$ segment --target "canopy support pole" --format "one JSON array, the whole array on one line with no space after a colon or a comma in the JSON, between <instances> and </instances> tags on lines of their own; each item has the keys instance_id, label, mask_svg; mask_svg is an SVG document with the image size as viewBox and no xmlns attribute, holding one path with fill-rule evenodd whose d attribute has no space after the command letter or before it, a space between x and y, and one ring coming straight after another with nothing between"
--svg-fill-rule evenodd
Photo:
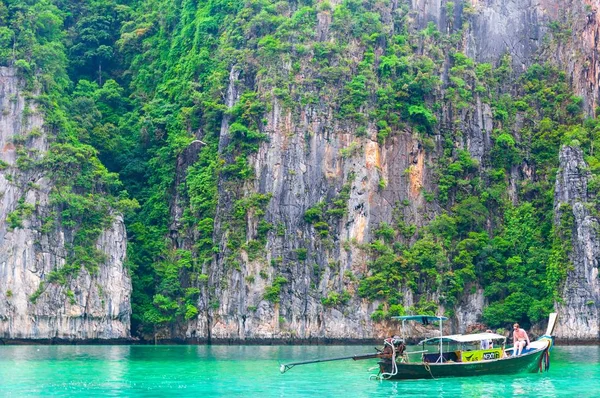
<instances>
[{"instance_id":1,"label":"canopy support pole","mask_svg":"<svg viewBox=\"0 0 600 398\"><path fill-rule=\"evenodd\" d=\"M444 362L443 357L443 322L440 316L440 348L439 346L440 351L439 362L443 363Z\"/></svg>"}]
</instances>

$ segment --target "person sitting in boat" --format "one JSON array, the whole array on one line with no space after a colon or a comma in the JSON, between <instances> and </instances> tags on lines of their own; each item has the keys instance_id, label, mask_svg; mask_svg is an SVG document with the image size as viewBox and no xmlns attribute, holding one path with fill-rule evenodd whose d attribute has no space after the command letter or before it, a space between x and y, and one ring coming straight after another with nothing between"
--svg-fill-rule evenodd
<instances>
[{"instance_id":1,"label":"person sitting in boat","mask_svg":"<svg viewBox=\"0 0 600 398\"><path fill-rule=\"evenodd\" d=\"M480 348L484 350L491 349L493 349L493 340L489 339L485 339L487 340L482 340L480 344ZM486 329L486 333L493 333L492 330L488 329L487 331Z\"/></svg>"},{"instance_id":2,"label":"person sitting in boat","mask_svg":"<svg viewBox=\"0 0 600 398\"><path fill-rule=\"evenodd\" d=\"M385 339L384 344L384 348L382 354L390 359L394 351L396 352L396 356L402 356L406 348L403 338L402 340L398 335Z\"/></svg>"},{"instance_id":3,"label":"person sitting in boat","mask_svg":"<svg viewBox=\"0 0 600 398\"><path fill-rule=\"evenodd\" d=\"M526 331L520 328L518 322L513 325L514 330L513 334L514 350L514 355L521 355L523 349L530 345L530 341Z\"/></svg>"}]
</instances>

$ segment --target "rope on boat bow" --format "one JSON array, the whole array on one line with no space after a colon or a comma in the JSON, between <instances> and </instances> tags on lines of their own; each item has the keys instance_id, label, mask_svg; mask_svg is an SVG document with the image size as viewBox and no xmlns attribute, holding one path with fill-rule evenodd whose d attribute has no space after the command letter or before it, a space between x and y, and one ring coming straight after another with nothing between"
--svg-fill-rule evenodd
<instances>
[{"instance_id":1,"label":"rope on boat bow","mask_svg":"<svg viewBox=\"0 0 600 398\"><path fill-rule=\"evenodd\" d=\"M550 365L550 352L549 347L547 347L541 356L539 362L539 372L548 371L549 371Z\"/></svg>"},{"instance_id":2,"label":"rope on boat bow","mask_svg":"<svg viewBox=\"0 0 600 398\"><path fill-rule=\"evenodd\" d=\"M389 379L397 374L398 370L396 360L396 347L394 343L394 339L384 339L384 346L389 345L392 350L391 360L392 366L392 372L388 373L386 372L382 372L377 375L372 375L368 378L370 379L385 380Z\"/></svg>"}]
</instances>

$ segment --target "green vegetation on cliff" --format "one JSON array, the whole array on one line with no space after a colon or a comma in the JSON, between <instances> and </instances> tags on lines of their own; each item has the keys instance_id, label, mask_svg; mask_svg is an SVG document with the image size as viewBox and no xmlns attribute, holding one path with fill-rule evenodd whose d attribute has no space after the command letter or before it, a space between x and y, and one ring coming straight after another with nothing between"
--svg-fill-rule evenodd
<instances>
[{"instance_id":1,"label":"green vegetation on cliff","mask_svg":"<svg viewBox=\"0 0 600 398\"><path fill-rule=\"evenodd\" d=\"M102 88L95 84L82 82L74 89L68 74L69 61L68 48L71 38L66 28L70 14L54 1L5 1L0 3L0 64L14 67L23 80L27 103L23 116L24 120L31 115L30 104L36 106L44 115L46 137L49 143L49 152L40 160L37 153L28 149L29 142L43 134L38 130L15 132L12 140L17 149L18 156L14 170L4 169L7 178L13 178L13 183L19 184L19 173L33 170L43 172L53 184L49 214L43 221L40 234L49 234L61 228L67 229L66 264L50 272L30 299L34 303L45 290L47 284L65 284L83 268L92 274L97 272L99 264L106 261L105 256L96 247L96 242L102 231L110 227L116 213L127 213L137 208L137 201L129 199L118 174L108 170L98 158L99 149L90 138L92 131L86 123L93 119L95 111L80 102L80 92L86 89L101 96L111 90L107 82ZM10 228L21 228L21 218L32 215L33 209L21 202L18 208L7 219ZM38 189L29 183L28 189ZM73 293L67 290L66 299Z\"/></svg>"},{"instance_id":2,"label":"green vegetation on cliff","mask_svg":"<svg viewBox=\"0 0 600 398\"><path fill-rule=\"evenodd\" d=\"M523 74L513 72L509 53L492 63L477 63L463 54L463 31L469 24L469 12L462 13L461 26L414 28L408 3L401 0L396 8L387 0L345 0L336 6L327 1L215 0L95 0L81 3L67 0L1 0L0 5L0 65L14 65L45 112L45 130L53 144L42 164L20 166L46 170L57 186L53 200L57 222L75 231L68 266L48 277L46 283L58 283L82 267L92 269L102 260L93 245L116 211L126 212L129 264L133 281L133 334L168 331L167 335L181 335L187 321L220 308L217 289L228 285L227 272L241 272L250 261L263 264L261 279L270 279L262 298L276 305L293 278L276 275L290 271L289 262L315 263L307 247L296 247L293 252L268 254L274 240L297 234L267 210L272 194L261 190L252 159L268 148L273 126L267 118L276 106L289 114L290 125L300 126L307 112L319 113L319 120L351 134L354 143L339 152L343 162L357 156L370 139L384 149L404 134L415 138L426 155L433 180L431 192L421 191L427 202L427 224L419 227L406 221L406 203L396 203L392 218L371 227L371 242L354 242L369 258L367 273L346 278L349 290L317 291L318 278L328 261L318 255L310 291L326 307L344 308L353 298L350 292L380 304L372 319L380 320L409 311L435 312L440 303L450 315L466 296L482 289L488 303L482 320L494 327L513 320L527 324L542 319L559 299L568 264L571 231L568 217L558 226L553 224L553 192L560 145L580 145L596 177L600 158L595 152L600 124L582 114L581 99L571 94L565 74L552 65L534 64ZM304 209L300 227L312 229L325 251L342 245L341 224L348 216L354 174L349 173L342 184L331 183L319 200ZM489 105L493 127L485 153L478 159L466 149L464 129L472 112ZM305 134L307 152L313 130L290 127L289 135ZM7 222L16 229L28 209L18 209ZM413 292L414 308L405 307L403 291ZM390 182L380 178L377 189L385 192ZM253 285L256 276L248 274L243 281Z\"/></svg>"}]
</instances>

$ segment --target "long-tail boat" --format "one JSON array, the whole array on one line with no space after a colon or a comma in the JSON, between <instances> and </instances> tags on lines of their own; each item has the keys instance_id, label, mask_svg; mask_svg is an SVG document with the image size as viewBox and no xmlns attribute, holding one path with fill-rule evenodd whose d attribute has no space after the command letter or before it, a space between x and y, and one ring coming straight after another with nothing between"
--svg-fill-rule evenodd
<instances>
[{"instance_id":1,"label":"long-tail boat","mask_svg":"<svg viewBox=\"0 0 600 398\"><path fill-rule=\"evenodd\" d=\"M553 344L553 332L556 321L556 313L551 313L546 333L523 349L520 355L516 355L515 347L506 349L506 336L494 333L484 333L461 335L443 335L443 321L448 319L442 316L416 315L397 317L393 318L402 321L402 337L396 336L384 340L384 348L375 353L336 358L320 359L280 365L280 371L283 373L295 366L313 363L350 359L357 360L379 358L379 373L371 377L383 380L432 379L446 377L462 377L498 374L513 374L527 372L535 373L549 368L549 352ZM440 336L423 340L419 343L421 350L407 350L404 335L406 321L417 321L426 325L439 322Z\"/></svg>"}]
</instances>

